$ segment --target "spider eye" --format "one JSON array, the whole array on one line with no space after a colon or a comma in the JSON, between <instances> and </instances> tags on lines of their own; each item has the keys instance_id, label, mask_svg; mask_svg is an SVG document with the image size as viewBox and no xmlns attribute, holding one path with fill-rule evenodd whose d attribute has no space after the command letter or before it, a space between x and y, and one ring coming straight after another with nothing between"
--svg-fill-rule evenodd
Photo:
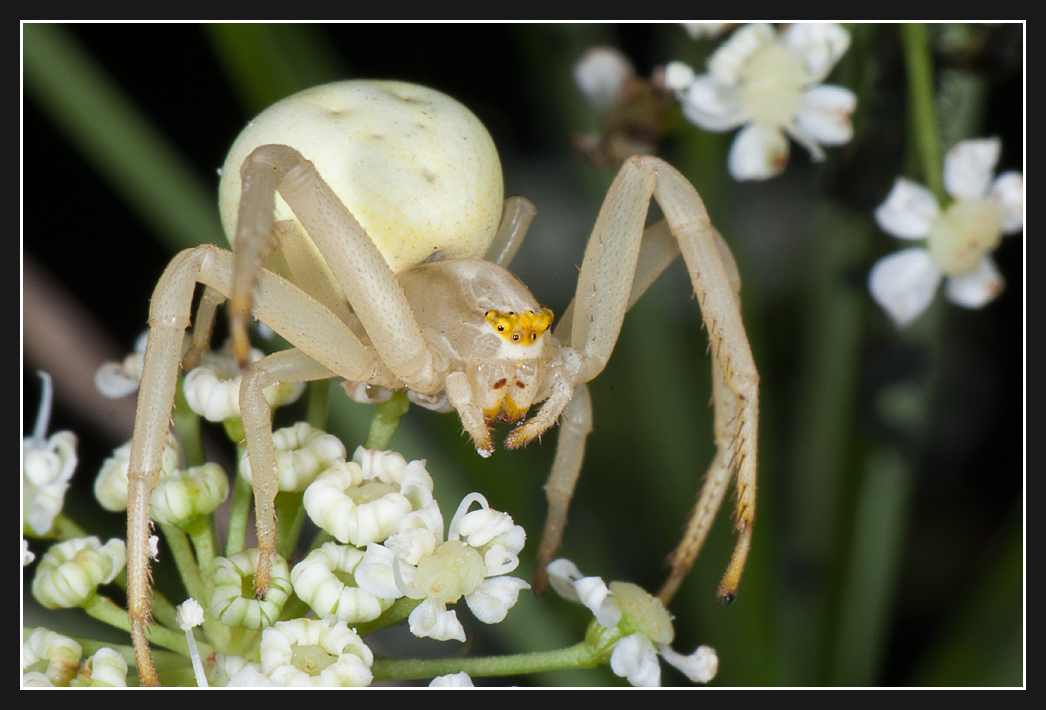
<instances>
[{"instance_id":1,"label":"spider eye","mask_svg":"<svg viewBox=\"0 0 1046 710\"><path fill-rule=\"evenodd\" d=\"M498 324L497 329L499 332L503 332L505 329L504 325L499 325Z\"/></svg>"},{"instance_id":2,"label":"spider eye","mask_svg":"<svg viewBox=\"0 0 1046 710\"><path fill-rule=\"evenodd\" d=\"M519 340L519 336L518 334L514 334L513 333L512 338L514 341L518 341Z\"/></svg>"}]
</instances>

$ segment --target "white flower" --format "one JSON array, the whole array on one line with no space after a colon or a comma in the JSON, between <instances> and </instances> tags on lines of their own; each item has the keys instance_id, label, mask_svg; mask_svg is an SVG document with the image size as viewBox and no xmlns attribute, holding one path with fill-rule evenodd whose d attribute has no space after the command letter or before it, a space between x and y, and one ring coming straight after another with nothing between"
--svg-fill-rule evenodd
<instances>
[{"instance_id":1,"label":"white flower","mask_svg":"<svg viewBox=\"0 0 1046 710\"><path fill-rule=\"evenodd\" d=\"M311 553L294 567L290 574L296 595L321 617L333 615L339 620L354 624L376 619L391 606L398 593L381 598L359 587L352 574L364 557L364 552L356 548L329 542Z\"/></svg>"},{"instance_id":2,"label":"white flower","mask_svg":"<svg viewBox=\"0 0 1046 710\"><path fill-rule=\"evenodd\" d=\"M253 629L262 629L272 625L278 618L292 590L287 562L278 556L273 556L271 571L271 585L264 599L257 599L253 590L253 578L256 571L259 553L256 547L233 554L230 558L215 557L214 585L209 604L210 616L227 625Z\"/></svg>"},{"instance_id":3,"label":"white flower","mask_svg":"<svg viewBox=\"0 0 1046 710\"><path fill-rule=\"evenodd\" d=\"M336 460L305 489L303 503L306 511L314 523L328 532L340 542L362 547L373 542L382 542L397 530L403 517L432 503L433 482L425 467L425 460L407 462L400 454L359 448L354 453L353 461Z\"/></svg>"},{"instance_id":4,"label":"white flower","mask_svg":"<svg viewBox=\"0 0 1046 710\"><path fill-rule=\"evenodd\" d=\"M435 502L403 518L396 533L389 536L384 545L370 544L356 572L357 584L379 597L404 596L422 601L411 613L408 620L411 633L419 637L465 641L464 630L455 612L446 607L463 597L476 618L487 624L499 623L516 602L520 591L530 585L519 578L501 576L515 569L526 533L505 514L491 509L482 495L473 492L463 500L451 523L447 542L443 542L442 519ZM473 503L480 503L480 510L468 512Z\"/></svg>"},{"instance_id":5,"label":"white flower","mask_svg":"<svg viewBox=\"0 0 1046 710\"><path fill-rule=\"evenodd\" d=\"M574 80L580 91L594 108L600 111L608 111L618 103L626 85L635 77L635 71L629 59L620 51L611 47L598 46L588 49L574 65L573 74Z\"/></svg>"},{"instance_id":6,"label":"white flower","mask_svg":"<svg viewBox=\"0 0 1046 710\"><path fill-rule=\"evenodd\" d=\"M103 364L95 373L95 382L96 388L104 396L111 399L121 398L137 390L141 381L144 364L144 359L149 331L147 328L136 340L134 351L121 362L110 361Z\"/></svg>"},{"instance_id":7,"label":"white flower","mask_svg":"<svg viewBox=\"0 0 1046 710\"><path fill-rule=\"evenodd\" d=\"M41 537L49 532L64 503L64 496L78 461L76 452L77 438L72 432L62 431L46 437L52 406L52 388L50 375L40 371L42 383L41 400L33 435L22 439L22 472L23 492L22 496L23 532Z\"/></svg>"},{"instance_id":8,"label":"white flower","mask_svg":"<svg viewBox=\"0 0 1046 710\"><path fill-rule=\"evenodd\" d=\"M657 658L659 654L667 662L681 671L692 681L706 683L714 677L718 664L714 649L703 645L688 657L671 650L670 644L674 636L671 618L660 601L636 585L622 582L612 582L608 587L600 577L584 577L573 562L565 559L558 559L548 565L549 584L564 598L584 605L592 611L600 625L618 633L609 657L610 665L615 674L640 687L655 687L660 685L660 668Z\"/></svg>"},{"instance_id":9,"label":"white flower","mask_svg":"<svg viewBox=\"0 0 1046 710\"><path fill-rule=\"evenodd\" d=\"M670 88L677 90L686 119L705 130L724 131L744 126L735 139L727 161L731 175L738 180L766 179L779 174L788 161L788 135L805 147L816 162L824 159L820 145L841 145L852 138L851 116L857 103L854 93L842 87L821 84L850 44L849 33L837 24L792 23L780 36L772 25L756 23L738 29L708 60L708 73L697 76L684 86L681 79L686 75L677 67L672 67Z\"/></svg>"},{"instance_id":10,"label":"white flower","mask_svg":"<svg viewBox=\"0 0 1046 710\"><path fill-rule=\"evenodd\" d=\"M1007 172L991 180L1001 147L1000 140L993 138L960 142L946 155L944 167L944 187L955 200L943 212L932 192L918 183L899 177L883 204L875 210L875 219L883 230L901 239L925 241L924 245L901 250L878 260L869 274L869 289L876 302L887 311L898 327L906 326L928 308L942 279L946 280L946 297L953 303L968 308L979 308L997 297L1004 288L1004 282L990 255L998 246L1003 235L1018 232L1023 228L1023 176L1016 172Z\"/></svg>"},{"instance_id":11,"label":"white flower","mask_svg":"<svg viewBox=\"0 0 1046 710\"><path fill-rule=\"evenodd\" d=\"M373 662L373 654L356 633L348 628L346 623L328 617L322 620L310 619L297 619L277 623L263 632L260 650L262 670L271 681L280 686L345 687L361 687L369 685L372 680L371 666Z\"/></svg>"}]
</instances>

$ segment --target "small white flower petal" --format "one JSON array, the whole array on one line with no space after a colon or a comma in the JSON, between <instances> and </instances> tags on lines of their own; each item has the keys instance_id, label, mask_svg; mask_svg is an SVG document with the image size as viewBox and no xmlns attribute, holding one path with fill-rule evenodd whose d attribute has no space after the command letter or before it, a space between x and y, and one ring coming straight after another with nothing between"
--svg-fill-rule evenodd
<instances>
[{"instance_id":1,"label":"small white flower petal","mask_svg":"<svg viewBox=\"0 0 1046 710\"><path fill-rule=\"evenodd\" d=\"M990 196L1000 207L1002 214L1002 228L1004 234L1010 234L1020 231L1024 225L1024 190L1023 175L1015 171L1009 171L998 176L992 185Z\"/></svg>"},{"instance_id":2,"label":"small white flower petal","mask_svg":"<svg viewBox=\"0 0 1046 710\"><path fill-rule=\"evenodd\" d=\"M750 124L738 132L731 147L728 158L728 168L731 175L737 180L760 180L770 178L782 172L787 163L789 151L787 139L783 133L775 128L754 124Z\"/></svg>"},{"instance_id":3,"label":"small white flower petal","mask_svg":"<svg viewBox=\"0 0 1046 710\"><path fill-rule=\"evenodd\" d=\"M961 276L947 278L945 289L948 300L957 305L971 309L980 308L1000 295L1005 287L1005 282L991 257L986 255L978 263L974 270Z\"/></svg>"},{"instance_id":4,"label":"small white flower petal","mask_svg":"<svg viewBox=\"0 0 1046 710\"><path fill-rule=\"evenodd\" d=\"M616 645L611 655L610 666L614 673L620 677L624 677L633 685L639 687L660 687L660 667L658 662L657 653L651 641L641 634L636 633L621 639Z\"/></svg>"},{"instance_id":5,"label":"small white flower petal","mask_svg":"<svg viewBox=\"0 0 1046 710\"><path fill-rule=\"evenodd\" d=\"M934 221L941 212L936 198L928 188L905 178L898 178L886 199L874 212L875 220L883 230L896 237L904 239L921 239L926 237L929 233Z\"/></svg>"},{"instance_id":6,"label":"small white flower petal","mask_svg":"<svg viewBox=\"0 0 1046 710\"><path fill-rule=\"evenodd\" d=\"M708 683L714 678L718 669L718 659L715 651L711 646L702 645L691 655L685 656L676 652L666 644L659 647L662 658L685 675L691 681L697 683Z\"/></svg>"},{"instance_id":7,"label":"small white flower petal","mask_svg":"<svg viewBox=\"0 0 1046 710\"><path fill-rule=\"evenodd\" d=\"M550 563L546 569L550 585L562 598L575 603L581 603L575 587L575 582L583 577L581 572L573 562L565 558L560 558Z\"/></svg>"},{"instance_id":8,"label":"small white flower petal","mask_svg":"<svg viewBox=\"0 0 1046 710\"><path fill-rule=\"evenodd\" d=\"M703 129L718 132L730 130L739 127L748 120L743 111L739 92L732 86L725 86L717 82L708 74L703 74L694 78L681 97L681 109L687 120Z\"/></svg>"},{"instance_id":9,"label":"small white flower petal","mask_svg":"<svg viewBox=\"0 0 1046 710\"><path fill-rule=\"evenodd\" d=\"M891 317L898 327L904 327L924 312L932 301L942 276L926 249L914 247L883 257L873 267L869 276L869 289L874 299Z\"/></svg>"},{"instance_id":10,"label":"small white flower petal","mask_svg":"<svg viewBox=\"0 0 1046 710\"><path fill-rule=\"evenodd\" d=\"M836 23L793 23L783 33L782 42L802 57L807 74L807 83L817 83L825 79L850 45L850 34L846 29Z\"/></svg>"},{"instance_id":11,"label":"small white flower petal","mask_svg":"<svg viewBox=\"0 0 1046 710\"><path fill-rule=\"evenodd\" d=\"M475 686L470 677L465 671L457 673L438 676L431 681L428 687L433 688L473 688Z\"/></svg>"},{"instance_id":12,"label":"small white flower petal","mask_svg":"<svg viewBox=\"0 0 1046 710\"><path fill-rule=\"evenodd\" d=\"M410 632L417 637L422 638L428 637L438 640L449 640L453 639L462 642L466 641L464 629L453 610L447 610L445 604L431 599L426 599L411 612L408 618Z\"/></svg>"},{"instance_id":13,"label":"small white flower petal","mask_svg":"<svg viewBox=\"0 0 1046 710\"><path fill-rule=\"evenodd\" d=\"M582 604L592 611L598 623L605 627L610 628L616 626L621 617L621 611L608 587L600 577L583 577L575 582L575 588Z\"/></svg>"},{"instance_id":14,"label":"small white flower petal","mask_svg":"<svg viewBox=\"0 0 1046 710\"><path fill-rule=\"evenodd\" d=\"M520 590L531 588L529 584L523 580L513 577L500 576L485 579L470 595L466 596L466 602L476 618L487 624L494 624L503 621L508 611L516 604Z\"/></svg>"},{"instance_id":15,"label":"small white flower petal","mask_svg":"<svg viewBox=\"0 0 1046 710\"><path fill-rule=\"evenodd\" d=\"M830 85L819 85L804 91L796 121L799 128L817 143L824 145L841 145L850 141L853 134L851 117L856 105L856 95L851 91L842 87Z\"/></svg>"},{"instance_id":16,"label":"small white flower petal","mask_svg":"<svg viewBox=\"0 0 1046 710\"><path fill-rule=\"evenodd\" d=\"M362 559L355 568L353 575L356 582L360 588L381 599L396 599L402 597L403 593L396 584L393 567L394 563L394 553L384 545L378 544L369 544Z\"/></svg>"},{"instance_id":17,"label":"small white flower petal","mask_svg":"<svg viewBox=\"0 0 1046 710\"><path fill-rule=\"evenodd\" d=\"M997 138L962 141L947 153L944 163L944 185L947 192L956 199L972 199L985 196L991 183L995 166L998 161L1002 142Z\"/></svg>"},{"instance_id":18,"label":"small white flower petal","mask_svg":"<svg viewBox=\"0 0 1046 710\"><path fill-rule=\"evenodd\" d=\"M739 28L708 60L709 73L720 85L729 86L737 84L741 77L741 73L749 59L763 46L776 40L777 34L773 26L765 23L752 23Z\"/></svg>"}]
</instances>

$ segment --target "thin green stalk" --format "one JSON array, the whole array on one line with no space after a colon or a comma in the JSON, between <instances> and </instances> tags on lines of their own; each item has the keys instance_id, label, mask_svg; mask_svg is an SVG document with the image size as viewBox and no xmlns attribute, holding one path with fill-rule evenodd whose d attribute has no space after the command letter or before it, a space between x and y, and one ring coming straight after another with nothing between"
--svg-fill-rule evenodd
<instances>
[{"instance_id":1,"label":"thin green stalk","mask_svg":"<svg viewBox=\"0 0 1046 710\"><path fill-rule=\"evenodd\" d=\"M432 678L442 675L464 671L473 677L494 676L505 676L559 670L596 667L601 661L601 656L586 641L560 650L482 658L460 658L417 660L402 660L376 659L372 667L375 680L414 680Z\"/></svg>"},{"instance_id":2,"label":"thin green stalk","mask_svg":"<svg viewBox=\"0 0 1046 710\"><path fill-rule=\"evenodd\" d=\"M187 536L175 526L157 523L173 556L181 578L189 596L199 600L207 599L205 586Z\"/></svg>"},{"instance_id":3,"label":"thin green stalk","mask_svg":"<svg viewBox=\"0 0 1046 710\"><path fill-rule=\"evenodd\" d=\"M909 101L911 105L912 127L915 139L916 149L921 165L922 177L941 203L945 204L948 198L944 188L939 130L935 101L935 87L932 56L927 27L921 23L906 23L901 28L907 72Z\"/></svg>"},{"instance_id":4,"label":"thin green stalk","mask_svg":"<svg viewBox=\"0 0 1046 710\"><path fill-rule=\"evenodd\" d=\"M376 410L364 447L370 449L385 449L398 426L401 416L409 410L409 402L405 392L398 391L393 393L392 398L386 402L376 404Z\"/></svg>"},{"instance_id":5,"label":"thin green stalk","mask_svg":"<svg viewBox=\"0 0 1046 710\"><path fill-rule=\"evenodd\" d=\"M250 505L253 498L253 491L251 485L238 475L234 475L234 486L229 528L227 535L225 556L228 557L241 551L245 548L246 534Z\"/></svg>"}]
</instances>

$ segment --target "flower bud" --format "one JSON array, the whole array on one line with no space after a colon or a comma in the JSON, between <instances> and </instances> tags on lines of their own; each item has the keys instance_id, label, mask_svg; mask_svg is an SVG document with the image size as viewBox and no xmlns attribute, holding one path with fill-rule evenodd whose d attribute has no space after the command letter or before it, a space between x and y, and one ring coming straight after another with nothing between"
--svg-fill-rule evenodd
<instances>
[{"instance_id":1,"label":"flower bud","mask_svg":"<svg viewBox=\"0 0 1046 710\"><path fill-rule=\"evenodd\" d=\"M100 584L111 582L126 564L126 549L123 540L111 539L104 546L96 536L67 540L52 546L38 564L32 586L33 596L48 609L78 607L91 598Z\"/></svg>"}]
</instances>

